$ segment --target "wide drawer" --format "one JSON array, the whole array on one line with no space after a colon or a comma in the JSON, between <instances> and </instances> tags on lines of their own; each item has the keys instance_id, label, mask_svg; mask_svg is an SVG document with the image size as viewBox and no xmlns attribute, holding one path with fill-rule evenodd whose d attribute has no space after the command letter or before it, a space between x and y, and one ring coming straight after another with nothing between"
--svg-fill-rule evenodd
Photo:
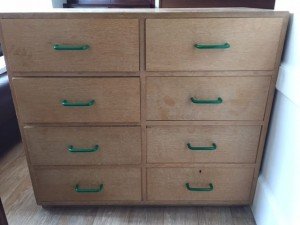
<instances>
[{"instance_id":1,"label":"wide drawer","mask_svg":"<svg viewBox=\"0 0 300 225\"><path fill-rule=\"evenodd\" d=\"M139 71L139 31L137 19L7 19L1 21L9 66L11 71L25 72L40 71L52 71L59 72L63 71L67 72L72 71L84 72L103 71ZM16 35L17 33L23 35Z\"/></svg>"},{"instance_id":2,"label":"wide drawer","mask_svg":"<svg viewBox=\"0 0 300 225\"><path fill-rule=\"evenodd\" d=\"M91 167L87 168L71 167L59 168L37 167L34 173L36 177L37 191L37 199L41 202L76 202L89 202L121 200L130 200L137 201L141 200L141 172L139 168L127 168L123 167L119 168L103 168Z\"/></svg>"},{"instance_id":3,"label":"wide drawer","mask_svg":"<svg viewBox=\"0 0 300 225\"><path fill-rule=\"evenodd\" d=\"M174 163L178 162L185 163L195 163L199 162L218 163L254 163L256 158L261 126L155 126L147 128L147 163Z\"/></svg>"},{"instance_id":4,"label":"wide drawer","mask_svg":"<svg viewBox=\"0 0 300 225\"><path fill-rule=\"evenodd\" d=\"M265 108L271 77L148 77L146 86L147 90L147 119L150 120L263 120Z\"/></svg>"},{"instance_id":5,"label":"wide drawer","mask_svg":"<svg viewBox=\"0 0 300 225\"><path fill-rule=\"evenodd\" d=\"M30 160L33 165L96 165L119 164L139 164L141 160L141 140L140 127L27 127L24 128Z\"/></svg>"},{"instance_id":6,"label":"wide drawer","mask_svg":"<svg viewBox=\"0 0 300 225\"><path fill-rule=\"evenodd\" d=\"M203 18L201 19L150 19L146 20L146 69L149 71L186 71L209 70L274 70L277 53L283 21L283 18ZM194 44L198 44L197 49Z\"/></svg>"},{"instance_id":7,"label":"wide drawer","mask_svg":"<svg viewBox=\"0 0 300 225\"><path fill-rule=\"evenodd\" d=\"M140 118L140 91L139 78L15 78L13 81L13 87L15 91L18 107L19 115L23 122L31 123L74 122L139 122Z\"/></svg>"},{"instance_id":8,"label":"wide drawer","mask_svg":"<svg viewBox=\"0 0 300 225\"><path fill-rule=\"evenodd\" d=\"M253 176L254 169L246 167L207 167L192 168L147 168L147 200L171 200L210 201L248 201L250 197L250 192Z\"/></svg>"}]
</instances>

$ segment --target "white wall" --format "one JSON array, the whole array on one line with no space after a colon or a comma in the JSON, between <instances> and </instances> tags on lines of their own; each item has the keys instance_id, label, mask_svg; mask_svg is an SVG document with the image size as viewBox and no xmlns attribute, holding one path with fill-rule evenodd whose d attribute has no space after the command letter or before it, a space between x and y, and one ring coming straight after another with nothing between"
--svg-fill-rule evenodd
<instances>
[{"instance_id":1,"label":"white wall","mask_svg":"<svg viewBox=\"0 0 300 225\"><path fill-rule=\"evenodd\" d=\"M0 0L0 12L3 11L12 11L20 9L23 11L28 11L26 10L32 11L35 9L43 10L44 9L55 8L62 7L63 3L67 1L65 0Z\"/></svg>"},{"instance_id":2,"label":"white wall","mask_svg":"<svg viewBox=\"0 0 300 225\"><path fill-rule=\"evenodd\" d=\"M13 11L17 9L21 9L25 11L35 9L33 8L42 9L47 9L52 8L52 0L0 0L0 11Z\"/></svg>"},{"instance_id":3,"label":"white wall","mask_svg":"<svg viewBox=\"0 0 300 225\"><path fill-rule=\"evenodd\" d=\"M299 0L277 0L275 10L288 10L293 14L291 19L286 46L277 84L277 95L275 99L272 117L270 125L269 131L261 173L259 177L252 209L257 225L293 225L300 224L300 213L298 209L300 201L300 100L300 7Z\"/></svg>"}]
</instances>

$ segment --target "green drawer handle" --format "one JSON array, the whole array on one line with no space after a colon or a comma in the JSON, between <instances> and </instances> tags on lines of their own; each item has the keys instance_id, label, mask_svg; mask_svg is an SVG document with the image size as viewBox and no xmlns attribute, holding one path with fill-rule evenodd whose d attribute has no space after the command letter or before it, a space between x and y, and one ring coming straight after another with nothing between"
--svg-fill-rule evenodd
<instances>
[{"instance_id":1,"label":"green drawer handle","mask_svg":"<svg viewBox=\"0 0 300 225\"><path fill-rule=\"evenodd\" d=\"M91 47L90 46L86 44L82 45L66 45L58 44L54 44L53 47L54 50L61 51L67 51L71 50L80 51L87 50Z\"/></svg>"},{"instance_id":2,"label":"green drawer handle","mask_svg":"<svg viewBox=\"0 0 300 225\"><path fill-rule=\"evenodd\" d=\"M76 148L72 145L68 146L68 151L72 153L77 153L90 152L94 152L99 150L100 149L99 145L95 145L94 148Z\"/></svg>"},{"instance_id":3,"label":"green drawer handle","mask_svg":"<svg viewBox=\"0 0 300 225\"><path fill-rule=\"evenodd\" d=\"M229 43L226 43L222 44L195 44L194 47L198 49L225 49L230 48L230 44Z\"/></svg>"},{"instance_id":4,"label":"green drawer handle","mask_svg":"<svg viewBox=\"0 0 300 225\"><path fill-rule=\"evenodd\" d=\"M215 100L211 99L199 99L192 97L191 98L192 103L197 104L221 104L223 101L224 100L220 97L219 97L216 99Z\"/></svg>"},{"instance_id":5,"label":"green drawer handle","mask_svg":"<svg viewBox=\"0 0 300 225\"><path fill-rule=\"evenodd\" d=\"M104 188L104 184L99 184L101 185L97 188L81 188L80 189L79 184L76 184L75 188L74 189L76 192L81 193L97 193L102 192Z\"/></svg>"},{"instance_id":6,"label":"green drawer handle","mask_svg":"<svg viewBox=\"0 0 300 225\"><path fill-rule=\"evenodd\" d=\"M192 187L191 188L189 183L185 183L185 188L186 186L187 190L191 191L200 192L206 192L213 191L214 187L212 183L209 183L209 187L203 187L205 188L201 187L201 188L196 187L198 188Z\"/></svg>"},{"instance_id":7,"label":"green drawer handle","mask_svg":"<svg viewBox=\"0 0 300 225\"><path fill-rule=\"evenodd\" d=\"M91 100L87 102L73 102L75 103L70 102L67 100L62 100L61 103L63 106L68 107L84 107L93 106L95 104L95 100Z\"/></svg>"},{"instance_id":8,"label":"green drawer handle","mask_svg":"<svg viewBox=\"0 0 300 225\"><path fill-rule=\"evenodd\" d=\"M194 151L201 150L212 150L210 151L215 150L217 149L217 145L214 143L212 143L212 146L202 146L204 147L196 146L198 147L194 146L193 146L189 143L188 142L187 146L189 149Z\"/></svg>"}]
</instances>

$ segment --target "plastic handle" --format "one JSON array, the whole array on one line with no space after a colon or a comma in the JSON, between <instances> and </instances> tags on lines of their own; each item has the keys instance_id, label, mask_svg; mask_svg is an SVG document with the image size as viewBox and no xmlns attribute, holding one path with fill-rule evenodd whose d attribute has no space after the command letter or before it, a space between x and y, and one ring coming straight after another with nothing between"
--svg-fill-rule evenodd
<instances>
[{"instance_id":1,"label":"plastic handle","mask_svg":"<svg viewBox=\"0 0 300 225\"><path fill-rule=\"evenodd\" d=\"M185 186L187 190L197 192L206 192L213 191L214 187L212 183L209 183L209 187L190 187L190 184L189 183L185 183Z\"/></svg>"},{"instance_id":2,"label":"plastic handle","mask_svg":"<svg viewBox=\"0 0 300 225\"><path fill-rule=\"evenodd\" d=\"M192 103L197 104L221 104L223 101L224 100L220 97L219 97L216 99L215 100L211 99L199 99L192 97L191 99Z\"/></svg>"},{"instance_id":3,"label":"plastic handle","mask_svg":"<svg viewBox=\"0 0 300 225\"><path fill-rule=\"evenodd\" d=\"M54 50L61 51L80 51L87 50L91 47L90 46L86 44L82 45L68 45L58 44L54 44L53 47Z\"/></svg>"},{"instance_id":4,"label":"plastic handle","mask_svg":"<svg viewBox=\"0 0 300 225\"><path fill-rule=\"evenodd\" d=\"M104 188L104 184L100 184L98 188L81 188L80 189L79 184L76 184L75 188L74 189L76 192L81 193L97 193L102 192Z\"/></svg>"},{"instance_id":5,"label":"plastic handle","mask_svg":"<svg viewBox=\"0 0 300 225\"><path fill-rule=\"evenodd\" d=\"M94 148L76 148L72 145L68 146L68 151L72 153L77 153L90 152L94 152L99 150L100 149L99 145L95 145Z\"/></svg>"},{"instance_id":6,"label":"plastic handle","mask_svg":"<svg viewBox=\"0 0 300 225\"><path fill-rule=\"evenodd\" d=\"M87 102L72 102L74 103L67 101L69 100L62 100L61 103L63 106L68 107L84 107L93 106L95 104L95 100L91 100Z\"/></svg>"},{"instance_id":7,"label":"plastic handle","mask_svg":"<svg viewBox=\"0 0 300 225\"><path fill-rule=\"evenodd\" d=\"M203 150L208 150L212 151L217 149L217 145L214 143L212 143L212 146L193 146L189 143L188 142L187 146L190 150L194 151Z\"/></svg>"},{"instance_id":8,"label":"plastic handle","mask_svg":"<svg viewBox=\"0 0 300 225\"><path fill-rule=\"evenodd\" d=\"M194 47L198 49L225 49L230 48L230 44L229 43L226 43L222 44L195 44Z\"/></svg>"}]
</instances>

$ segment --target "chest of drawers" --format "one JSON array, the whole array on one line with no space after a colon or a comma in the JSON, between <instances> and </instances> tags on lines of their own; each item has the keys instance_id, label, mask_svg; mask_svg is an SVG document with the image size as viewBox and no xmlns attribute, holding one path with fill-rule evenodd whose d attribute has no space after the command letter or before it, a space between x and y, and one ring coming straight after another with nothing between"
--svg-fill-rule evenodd
<instances>
[{"instance_id":1,"label":"chest of drawers","mask_svg":"<svg viewBox=\"0 0 300 225\"><path fill-rule=\"evenodd\" d=\"M240 9L167 9L109 10L80 10L38 13L0 13L1 30L0 35L6 58L14 100L37 203L43 205L124 204L145 205L156 204L250 204L252 200L260 167L281 55L289 16L288 12Z\"/></svg>"}]
</instances>

